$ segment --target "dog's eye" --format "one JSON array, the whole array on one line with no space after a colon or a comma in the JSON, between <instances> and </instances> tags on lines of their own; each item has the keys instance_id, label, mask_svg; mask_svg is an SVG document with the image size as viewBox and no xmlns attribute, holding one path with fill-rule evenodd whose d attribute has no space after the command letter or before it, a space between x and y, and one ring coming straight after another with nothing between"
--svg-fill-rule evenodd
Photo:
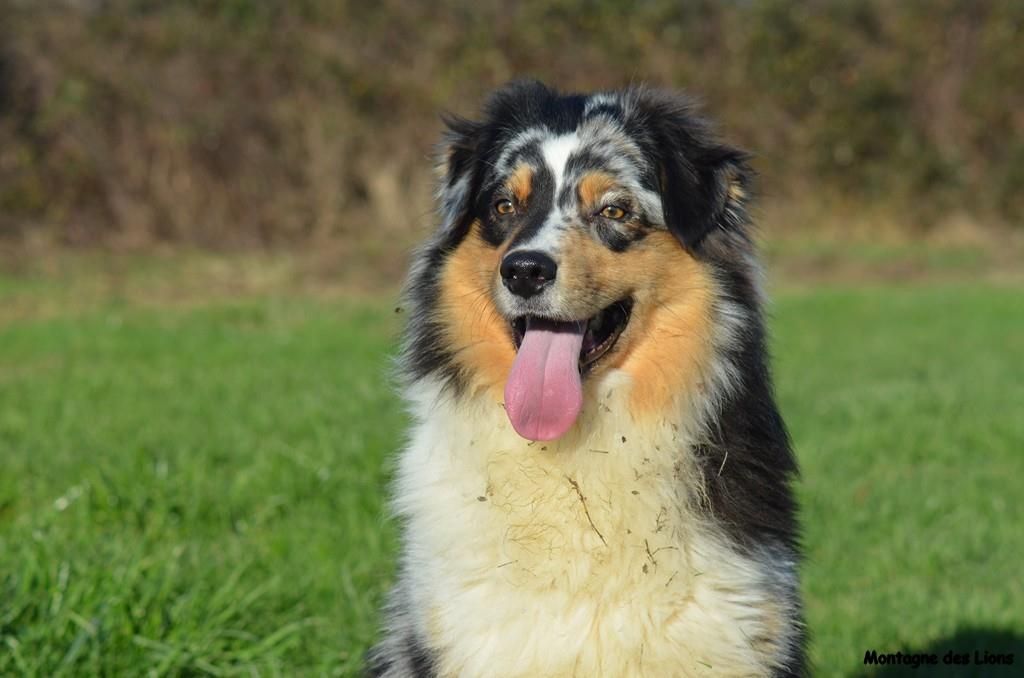
<instances>
[{"instance_id":1,"label":"dog's eye","mask_svg":"<svg viewBox=\"0 0 1024 678\"><path fill-rule=\"evenodd\" d=\"M623 208L616 205L607 205L601 210L599 214L604 217L615 220L621 220L626 216L626 212Z\"/></svg>"},{"instance_id":2,"label":"dog's eye","mask_svg":"<svg viewBox=\"0 0 1024 678\"><path fill-rule=\"evenodd\" d=\"M505 199L501 199L495 203L494 208L497 213L501 215L506 215L511 214L516 210L511 200Z\"/></svg>"}]
</instances>

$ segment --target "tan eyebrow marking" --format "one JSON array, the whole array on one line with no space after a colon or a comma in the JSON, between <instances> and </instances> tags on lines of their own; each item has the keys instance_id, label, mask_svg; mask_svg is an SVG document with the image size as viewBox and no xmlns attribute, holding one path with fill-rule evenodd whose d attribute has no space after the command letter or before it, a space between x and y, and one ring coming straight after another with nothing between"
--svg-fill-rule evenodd
<instances>
[{"instance_id":1,"label":"tan eyebrow marking","mask_svg":"<svg viewBox=\"0 0 1024 678\"><path fill-rule=\"evenodd\" d=\"M586 174L581 179L578 185L578 193L581 203L586 206L595 206L604 194L616 186L615 178L603 171L595 171Z\"/></svg>"},{"instance_id":2,"label":"tan eyebrow marking","mask_svg":"<svg viewBox=\"0 0 1024 678\"><path fill-rule=\"evenodd\" d=\"M509 177L508 186L513 194L520 203L527 203L532 187L533 168L529 164L521 163Z\"/></svg>"}]
</instances>

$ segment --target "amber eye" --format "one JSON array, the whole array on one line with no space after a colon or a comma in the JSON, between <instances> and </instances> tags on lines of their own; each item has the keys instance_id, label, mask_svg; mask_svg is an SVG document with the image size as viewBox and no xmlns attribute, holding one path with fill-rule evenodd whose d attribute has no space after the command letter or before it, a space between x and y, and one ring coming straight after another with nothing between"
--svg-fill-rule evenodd
<instances>
[{"instance_id":1,"label":"amber eye","mask_svg":"<svg viewBox=\"0 0 1024 678\"><path fill-rule=\"evenodd\" d=\"M600 215L607 218L615 220L622 220L626 215L626 211L622 208L616 205L607 205L600 211Z\"/></svg>"},{"instance_id":2,"label":"amber eye","mask_svg":"<svg viewBox=\"0 0 1024 678\"><path fill-rule=\"evenodd\" d=\"M501 215L506 215L511 214L516 210L511 200L505 199L501 199L495 203L494 208L497 213Z\"/></svg>"}]
</instances>

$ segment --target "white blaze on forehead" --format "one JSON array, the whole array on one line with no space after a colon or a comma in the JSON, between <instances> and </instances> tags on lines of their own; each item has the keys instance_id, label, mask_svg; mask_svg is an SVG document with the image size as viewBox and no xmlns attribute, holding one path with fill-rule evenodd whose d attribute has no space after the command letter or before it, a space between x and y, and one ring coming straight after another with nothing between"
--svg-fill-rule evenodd
<instances>
[{"instance_id":1,"label":"white blaze on forehead","mask_svg":"<svg viewBox=\"0 0 1024 678\"><path fill-rule=\"evenodd\" d=\"M551 210L544 224L529 240L517 244L516 249L537 249L553 255L558 251L560 237L565 231L565 214L557 199L569 178L566 171L570 157L582 149L597 149L606 162L606 170L615 175L623 189L634 199L649 226L665 228L661 195L643 186L640 173L644 170L644 159L640 150L619 122L603 115L585 120L575 131L554 136L546 128L532 128L517 135L499 159L498 169L508 170L508 158L528 144L537 143L542 160L551 176L553 186ZM587 102L587 111L602 105L618 104L617 100L607 95L597 95Z\"/></svg>"},{"instance_id":2,"label":"white blaze on forehead","mask_svg":"<svg viewBox=\"0 0 1024 678\"><path fill-rule=\"evenodd\" d=\"M649 223L656 226L664 224L664 220L660 195L644 188L640 183L639 169L635 163L639 152L628 139L618 123L610 124L605 120L599 124L592 121L583 125L579 131L547 139L541 144L541 153L553 176L555 201L552 212L552 218L561 221L561 209L556 202L565 181L565 171L569 157L581 147L597 144L615 151L611 158L611 169L628 188L638 202ZM556 230L545 227L538 235L538 239L544 237L544 231Z\"/></svg>"},{"instance_id":3,"label":"white blaze on forehead","mask_svg":"<svg viewBox=\"0 0 1024 678\"><path fill-rule=\"evenodd\" d=\"M516 249L538 250L555 256L559 248L561 236L564 232L562 211L558 203L558 198L565 180L565 170L570 156L580 145L580 139L576 132L545 139L540 146L541 155L551 174L553 186L551 210L541 228L527 241L519 244Z\"/></svg>"},{"instance_id":4,"label":"white blaze on forehead","mask_svg":"<svg viewBox=\"0 0 1024 678\"><path fill-rule=\"evenodd\" d=\"M565 170L569 156L580 145L580 139L576 132L545 140L541 146L541 153L546 163L552 171L555 187L554 195L557 196L564 180Z\"/></svg>"}]
</instances>

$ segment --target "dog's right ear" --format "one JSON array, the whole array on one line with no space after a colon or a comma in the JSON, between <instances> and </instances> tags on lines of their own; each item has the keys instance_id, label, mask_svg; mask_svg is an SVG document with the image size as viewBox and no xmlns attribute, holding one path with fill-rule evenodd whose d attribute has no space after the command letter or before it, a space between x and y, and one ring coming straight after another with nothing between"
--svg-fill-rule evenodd
<instances>
[{"instance_id":1,"label":"dog's right ear","mask_svg":"<svg viewBox=\"0 0 1024 678\"><path fill-rule=\"evenodd\" d=\"M446 114L441 117L447 128L441 141L438 167L440 178L438 197L441 220L439 237L447 245L454 246L464 237L472 220L473 197L479 193L483 173L480 153L486 125L450 114Z\"/></svg>"}]
</instances>

